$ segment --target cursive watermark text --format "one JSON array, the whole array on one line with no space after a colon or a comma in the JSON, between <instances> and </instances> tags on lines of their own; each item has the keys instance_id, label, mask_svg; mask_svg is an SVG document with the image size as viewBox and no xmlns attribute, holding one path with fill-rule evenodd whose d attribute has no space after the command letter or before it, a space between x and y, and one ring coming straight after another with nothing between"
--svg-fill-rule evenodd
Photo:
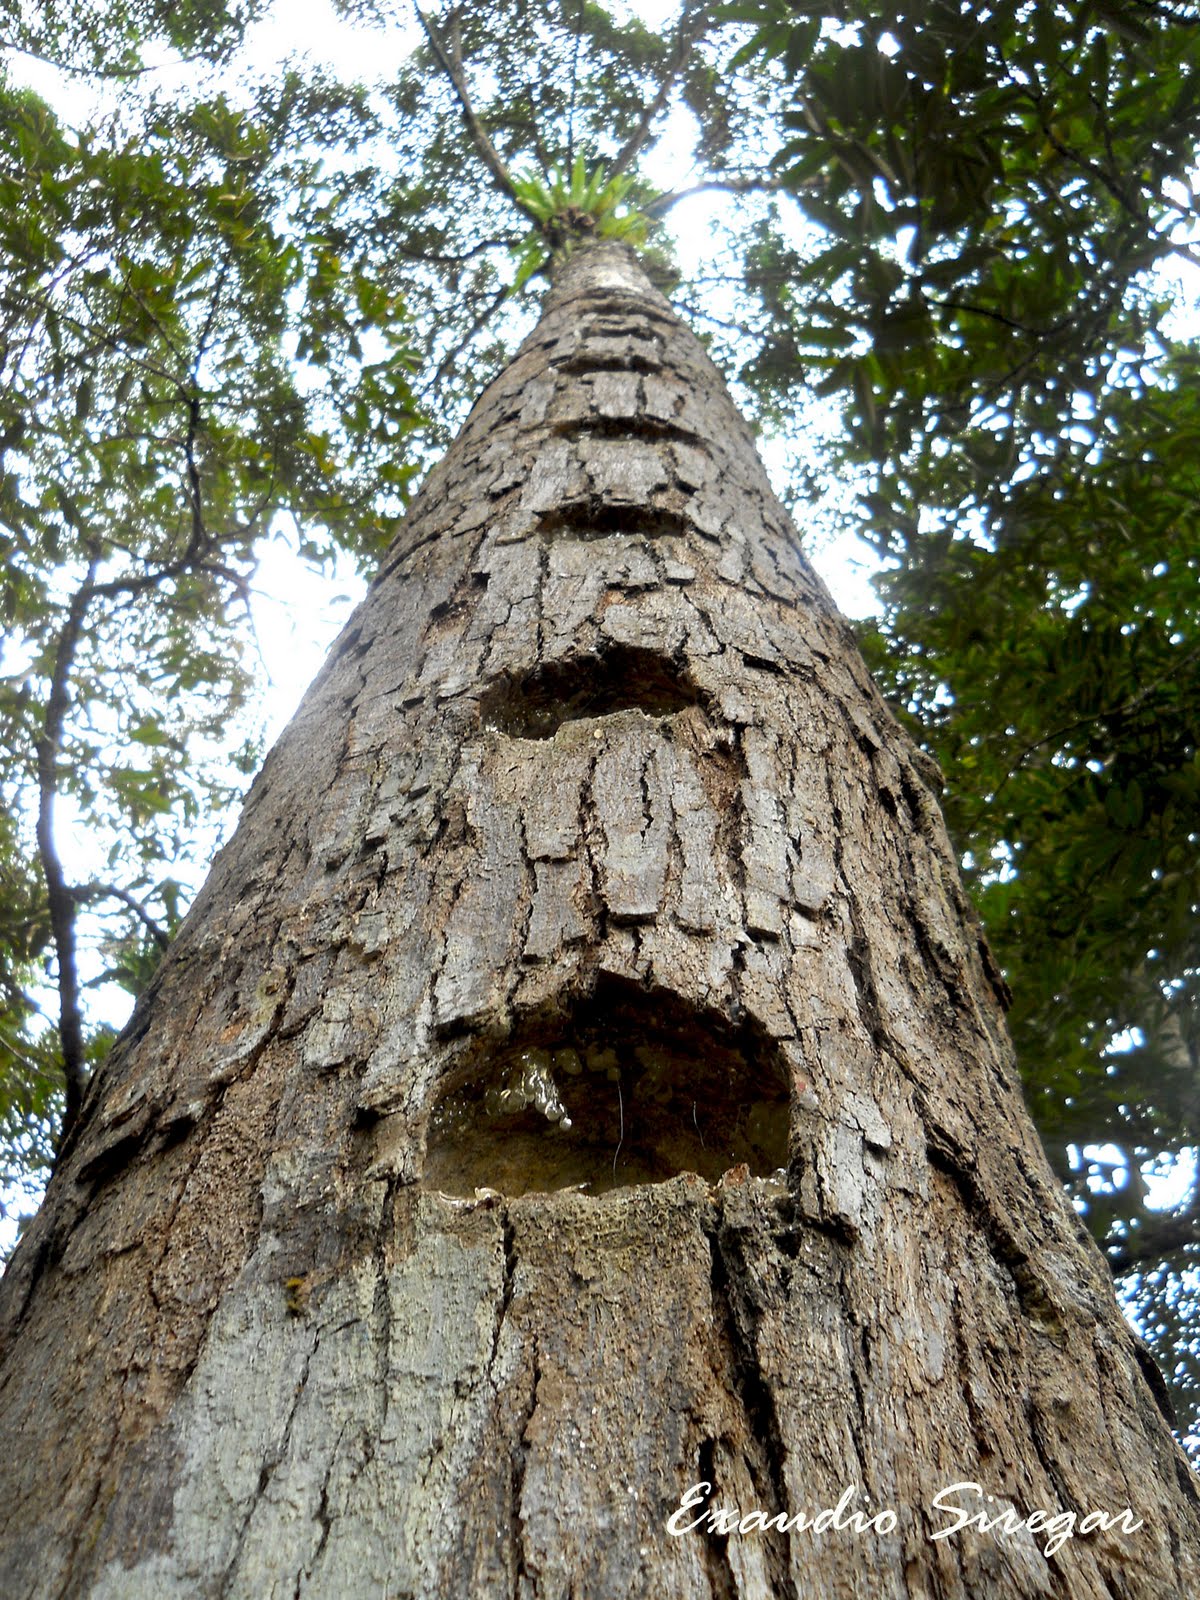
<instances>
[{"instance_id":1,"label":"cursive watermark text","mask_svg":"<svg viewBox=\"0 0 1200 1600\"><path fill-rule=\"evenodd\" d=\"M985 1491L976 1481L961 1481L948 1486L933 1496L929 1511L947 1523L929 1534L932 1543L969 1531L988 1536L1010 1537L1024 1530L1039 1537L1043 1554L1049 1559L1077 1535L1114 1531L1131 1535L1145 1525L1128 1506L1119 1511L1034 1510L1024 1515ZM692 1484L667 1522L667 1532L676 1538L695 1531L727 1536L767 1533L832 1533L888 1535L897 1529L899 1518L893 1507L869 1511L853 1508L860 1492L856 1484L847 1485L836 1505L813 1511L768 1514L760 1508L746 1509L706 1505L714 1490L710 1481Z\"/></svg>"}]
</instances>

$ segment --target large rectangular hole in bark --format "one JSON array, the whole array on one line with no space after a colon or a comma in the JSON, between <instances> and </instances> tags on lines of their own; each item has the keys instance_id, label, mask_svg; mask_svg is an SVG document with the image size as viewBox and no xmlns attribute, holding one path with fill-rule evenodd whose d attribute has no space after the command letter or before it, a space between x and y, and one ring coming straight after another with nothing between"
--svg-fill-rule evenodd
<instances>
[{"instance_id":1,"label":"large rectangular hole in bark","mask_svg":"<svg viewBox=\"0 0 1200 1600\"><path fill-rule=\"evenodd\" d=\"M635 352L625 355L593 354L586 345L569 358L557 365L557 370L576 376L600 372L630 372L641 375L655 375L662 370L662 361Z\"/></svg>"},{"instance_id":2,"label":"large rectangular hole in bark","mask_svg":"<svg viewBox=\"0 0 1200 1600\"><path fill-rule=\"evenodd\" d=\"M481 724L516 738L549 739L568 721L605 716L629 709L639 709L651 717L666 717L703 702L688 674L673 660L634 646L614 646L600 655L583 657L544 666L527 675L501 678L486 690L480 700Z\"/></svg>"},{"instance_id":3,"label":"large rectangular hole in bark","mask_svg":"<svg viewBox=\"0 0 1200 1600\"><path fill-rule=\"evenodd\" d=\"M574 438L582 436L630 441L677 442L709 449L709 441L694 431L662 418L640 412L632 415L612 417L597 415L562 420L551 424L551 431L562 437Z\"/></svg>"},{"instance_id":4,"label":"large rectangular hole in bark","mask_svg":"<svg viewBox=\"0 0 1200 1600\"><path fill-rule=\"evenodd\" d=\"M682 513L663 507L635 504L620 504L595 498L565 504L543 513L539 518L536 531L551 538L590 540L618 535L641 536L654 540L670 537L690 537L695 531L692 524Z\"/></svg>"},{"instance_id":5,"label":"large rectangular hole in bark","mask_svg":"<svg viewBox=\"0 0 1200 1600\"><path fill-rule=\"evenodd\" d=\"M648 991L619 980L606 980L566 1016L528 1019L505 1045L482 1047L462 1063L429 1117L424 1187L469 1196L484 1188L510 1195L577 1187L594 1194L692 1172L711 1182L743 1162L756 1176L777 1173L786 1166L789 1106L785 1075L771 1042L750 1026L734 1027L716 1013L697 1010L664 991Z\"/></svg>"}]
</instances>

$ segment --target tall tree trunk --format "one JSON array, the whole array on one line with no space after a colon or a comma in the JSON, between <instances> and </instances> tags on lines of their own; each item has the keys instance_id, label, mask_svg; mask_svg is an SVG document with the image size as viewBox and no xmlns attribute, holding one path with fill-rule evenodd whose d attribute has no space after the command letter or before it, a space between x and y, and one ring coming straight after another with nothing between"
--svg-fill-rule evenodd
<instances>
[{"instance_id":1,"label":"tall tree trunk","mask_svg":"<svg viewBox=\"0 0 1200 1600\"><path fill-rule=\"evenodd\" d=\"M598 245L567 259L538 326L429 480L375 584L252 790L243 818L122 1040L93 1083L42 1210L4 1280L0 1388L0 1591L13 1597L453 1597L1182 1596L1199 1593L1196 1489L1161 1413L1162 1383L1120 1316L1106 1269L1052 1177L1021 1099L993 970L917 757L872 687L848 630L809 568L714 367L621 248ZM1119 1514L1126 1522L1057 1541L1036 1513ZM755 1529L753 1515L815 1515L842 1504L837 1526ZM1021 1524L1007 1533L954 1528L952 1506ZM717 1506L749 1518L745 1529L712 1528Z\"/></svg>"}]
</instances>

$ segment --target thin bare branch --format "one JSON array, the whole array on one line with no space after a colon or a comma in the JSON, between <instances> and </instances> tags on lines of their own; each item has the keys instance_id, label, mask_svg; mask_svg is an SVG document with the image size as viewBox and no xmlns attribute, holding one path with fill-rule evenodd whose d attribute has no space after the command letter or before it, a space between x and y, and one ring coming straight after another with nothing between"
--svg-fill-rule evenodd
<instances>
[{"instance_id":1,"label":"thin bare branch","mask_svg":"<svg viewBox=\"0 0 1200 1600\"><path fill-rule=\"evenodd\" d=\"M502 305L510 292L508 285L503 285L498 292L476 316L467 332L454 345L439 364L429 386L435 390L444 380L455 362L475 337Z\"/></svg>"},{"instance_id":2,"label":"thin bare branch","mask_svg":"<svg viewBox=\"0 0 1200 1600\"><path fill-rule=\"evenodd\" d=\"M45 315L52 314L83 338L94 339L96 348L109 349L123 357L133 367L174 386L182 396L187 390L176 374L148 359L137 354L122 341L119 331L115 333L94 328L64 309L57 307L48 296L24 290L19 296L0 295L0 308L21 311L30 305Z\"/></svg>"},{"instance_id":3,"label":"thin bare branch","mask_svg":"<svg viewBox=\"0 0 1200 1600\"><path fill-rule=\"evenodd\" d=\"M520 198L511 175L475 111L460 61L455 61L442 45L430 21L417 3L413 0L413 8L425 34L431 50L454 90L469 134L476 151L491 175L496 186L515 206L534 221L538 220Z\"/></svg>"},{"instance_id":4,"label":"thin bare branch","mask_svg":"<svg viewBox=\"0 0 1200 1600\"><path fill-rule=\"evenodd\" d=\"M577 0L574 32L567 121L566 157L569 170L574 158L574 131L578 81L578 67L582 36L582 27L584 8L584 0ZM564 0L564 23L566 21Z\"/></svg>"},{"instance_id":5,"label":"thin bare branch","mask_svg":"<svg viewBox=\"0 0 1200 1600\"><path fill-rule=\"evenodd\" d=\"M85 1079L84 1049L75 938L76 901L66 881L58 851L54 823L59 758L66 715L70 702L69 677L94 592L93 583L99 559L93 557L84 580L71 599L55 653L49 693L42 728L37 742L38 810L36 833L39 858L47 889L47 899L58 970L59 1021L58 1028L65 1079L65 1107L61 1138L65 1141L81 1108Z\"/></svg>"},{"instance_id":6,"label":"thin bare branch","mask_svg":"<svg viewBox=\"0 0 1200 1600\"><path fill-rule=\"evenodd\" d=\"M646 215L653 218L662 218L678 203L697 194L716 192L739 194L780 192L785 186L779 177L766 174L736 174L721 178L715 178L678 190L663 194L645 208Z\"/></svg>"},{"instance_id":7,"label":"thin bare branch","mask_svg":"<svg viewBox=\"0 0 1200 1600\"><path fill-rule=\"evenodd\" d=\"M201 420L201 398L199 392L193 392L189 399L189 420L184 446L185 467L187 483L191 529L189 542L183 561L188 562L202 553L206 542L206 530L204 525L202 491L199 470L196 459L195 448Z\"/></svg>"},{"instance_id":8,"label":"thin bare branch","mask_svg":"<svg viewBox=\"0 0 1200 1600\"><path fill-rule=\"evenodd\" d=\"M610 171L610 177L619 176L630 166L640 153L649 138L654 122L663 110L686 62L689 50L704 29L705 21L703 5L685 3L681 11L663 79L655 96L645 108L637 126L618 155Z\"/></svg>"},{"instance_id":9,"label":"thin bare branch","mask_svg":"<svg viewBox=\"0 0 1200 1600\"><path fill-rule=\"evenodd\" d=\"M181 66L210 62L213 58L200 54L185 55L161 62L123 68L73 63L8 36L0 36L0 50L14 53L39 62L65 75L96 81L123 83L135 81L152 73L174 70Z\"/></svg>"},{"instance_id":10,"label":"thin bare branch","mask_svg":"<svg viewBox=\"0 0 1200 1600\"><path fill-rule=\"evenodd\" d=\"M461 266L494 249L510 249L520 244L520 235L513 234L486 238L460 253L443 253L406 247L402 241L387 239L387 246L391 251L407 260L428 264L448 266Z\"/></svg>"},{"instance_id":11,"label":"thin bare branch","mask_svg":"<svg viewBox=\"0 0 1200 1600\"><path fill-rule=\"evenodd\" d=\"M169 934L150 914L132 893L116 885L93 882L70 890L77 903L89 903L99 899L109 898L117 900L133 913L151 935L160 950L165 950L169 943Z\"/></svg>"}]
</instances>

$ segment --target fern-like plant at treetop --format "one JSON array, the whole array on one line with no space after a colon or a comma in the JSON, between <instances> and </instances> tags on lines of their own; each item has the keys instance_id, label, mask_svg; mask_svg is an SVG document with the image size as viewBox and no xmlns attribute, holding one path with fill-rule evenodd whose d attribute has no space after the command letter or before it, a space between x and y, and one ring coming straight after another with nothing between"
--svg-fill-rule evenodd
<instances>
[{"instance_id":1,"label":"fern-like plant at treetop","mask_svg":"<svg viewBox=\"0 0 1200 1600\"><path fill-rule=\"evenodd\" d=\"M568 252L580 238L592 235L638 243L645 241L647 223L644 214L625 203L636 180L622 175L609 178L599 164L588 174L582 153L576 157L569 174L551 173L548 178L530 177L513 179L514 194L535 225L517 248L518 267L513 290L518 290L554 255Z\"/></svg>"}]
</instances>

